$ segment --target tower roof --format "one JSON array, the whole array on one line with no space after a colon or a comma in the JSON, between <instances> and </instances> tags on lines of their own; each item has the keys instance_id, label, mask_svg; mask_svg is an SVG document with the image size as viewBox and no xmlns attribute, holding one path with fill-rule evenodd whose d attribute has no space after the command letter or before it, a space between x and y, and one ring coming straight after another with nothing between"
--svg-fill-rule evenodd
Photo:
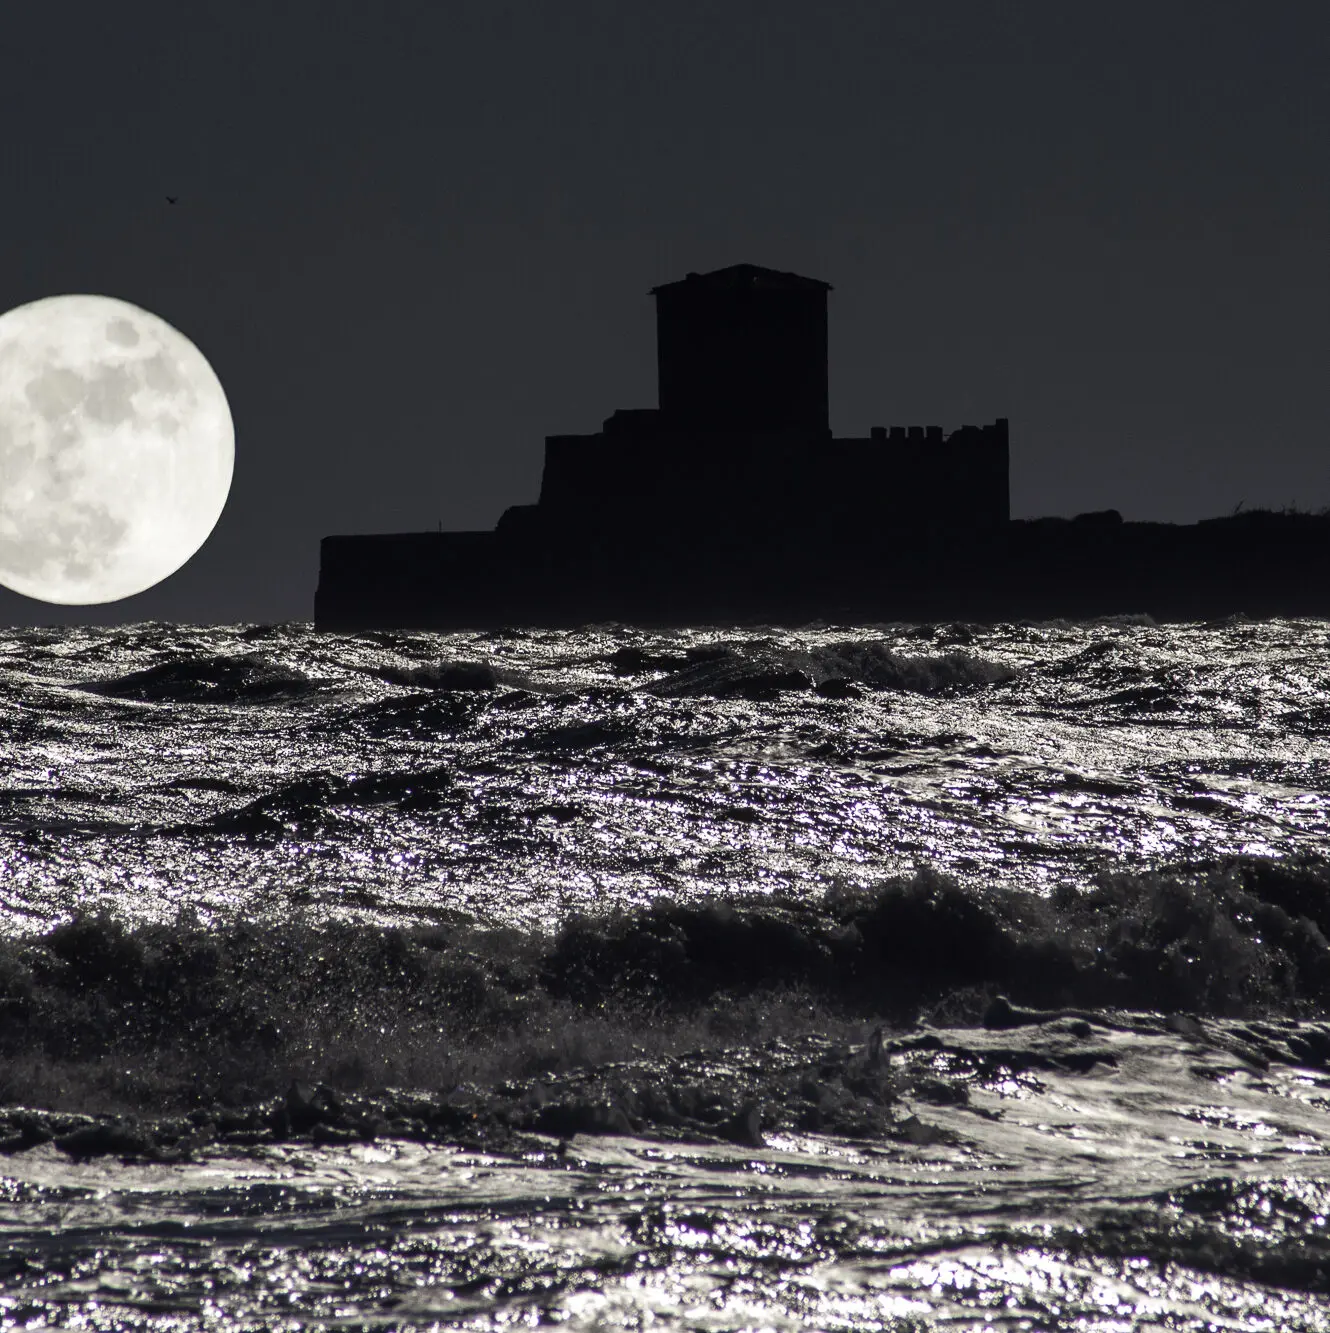
<instances>
[{"instance_id":1,"label":"tower roof","mask_svg":"<svg viewBox=\"0 0 1330 1333\"><path fill-rule=\"evenodd\" d=\"M681 280L656 286L648 293L653 296L663 291L686 287L714 290L750 288L772 290L833 290L830 283L789 272L779 271L750 264L736 264L704 274L690 272Z\"/></svg>"}]
</instances>

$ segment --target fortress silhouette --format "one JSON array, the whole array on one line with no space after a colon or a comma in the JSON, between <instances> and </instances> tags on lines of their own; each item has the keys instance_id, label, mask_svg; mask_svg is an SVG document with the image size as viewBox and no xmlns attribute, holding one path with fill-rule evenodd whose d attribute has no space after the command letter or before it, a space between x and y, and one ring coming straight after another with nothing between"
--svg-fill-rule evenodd
<instances>
[{"instance_id":1,"label":"fortress silhouette","mask_svg":"<svg viewBox=\"0 0 1330 1333\"><path fill-rule=\"evenodd\" d=\"M1322 516L1255 511L1191 525L1126 523L1112 510L1064 519L1010 520L1008 420L944 431L939 425L873 427L867 437L833 438L828 423L827 282L741 263L655 287L659 407L615 410L596 434L548 436L539 502L507 509L494 530L324 537L314 623L323 629L557 627L604 621L661 624L1070 616L1137 612L1185 619L1226 614L1326 614L1330 609L1330 520Z\"/></svg>"}]
</instances>

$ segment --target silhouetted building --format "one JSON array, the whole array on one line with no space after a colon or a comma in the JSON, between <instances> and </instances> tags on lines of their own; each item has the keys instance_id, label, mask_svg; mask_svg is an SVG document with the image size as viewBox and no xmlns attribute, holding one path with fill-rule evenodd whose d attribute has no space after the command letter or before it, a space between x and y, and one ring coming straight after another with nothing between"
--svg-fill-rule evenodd
<instances>
[{"instance_id":1,"label":"silhouetted building","mask_svg":"<svg viewBox=\"0 0 1330 1333\"><path fill-rule=\"evenodd\" d=\"M657 313L658 408L618 409L595 434L548 436L539 501L507 509L494 532L324 538L315 622L323 626L426 626L782 618L883 610L929 585L978 586L1000 556L1009 518L1007 420L945 432L938 426L874 427L866 437L832 438L828 424L827 282L743 264L653 287Z\"/></svg>"},{"instance_id":2,"label":"silhouetted building","mask_svg":"<svg viewBox=\"0 0 1330 1333\"><path fill-rule=\"evenodd\" d=\"M827 297L829 283L749 265L737 265L708 274L689 273L685 279L651 289L656 300L659 413L665 425L678 432L769 432L813 438L828 436Z\"/></svg>"}]
</instances>

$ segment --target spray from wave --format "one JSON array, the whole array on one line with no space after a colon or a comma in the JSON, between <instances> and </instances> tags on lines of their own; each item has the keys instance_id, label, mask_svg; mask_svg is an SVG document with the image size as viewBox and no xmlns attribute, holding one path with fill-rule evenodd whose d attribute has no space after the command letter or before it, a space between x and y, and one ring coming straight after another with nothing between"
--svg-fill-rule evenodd
<instances>
[{"instance_id":1,"label":"spray from wave","mask_svg":"<svg viewBox=\"0 0 1330 1333\"><path fill-rule=\"evenodd\" d=\"M269 1094L298 1076L349 1086L442 1081L467 1068L491 1081L530 1073L559 1033L595 1032L589 1056L609 1060L652 1040L660 1051L675 1050L708 1031L748 1037L834 1030L875 1022L910 1028L921 1015L952 1022L1004 1021L997 997L1040 1011L1115 1008L1234 1017L1321 1014L1330 1002L1330 862L1239 860L1166 872L1106 875L1092 891L1044 900L1025 894L982 892L928 871L820 900L657 902L644 909L572 917L551 934L485 929L467 923L390 930L344 923L126 926L109 916L77 917L38 937L0 943L0 1045L11 1073L0 1097L14 1097L39 1068L67 1106L86 1106L104 1094L107 1069L125 1069L147 1096L181 1105L243 1089L248 1096Z\"/></svg>"}]
</instances>

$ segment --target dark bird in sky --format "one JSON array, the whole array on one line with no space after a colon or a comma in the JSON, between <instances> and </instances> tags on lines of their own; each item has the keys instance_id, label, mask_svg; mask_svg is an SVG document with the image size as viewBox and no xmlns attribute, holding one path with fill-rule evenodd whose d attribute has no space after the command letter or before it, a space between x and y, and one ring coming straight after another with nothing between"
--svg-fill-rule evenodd
<instances>
[{"instance_id":1,"label":"dark bird in sky","mask_svg":"<svg viewBox=\"0 0 1330 1333\"><path fill-rule=\"evenodd\" d=\"M178 201L178 196L171 196L167 195L169 196L165 196L168 203L172 205L176 204Z\"/></svg>"}]
</instances>

